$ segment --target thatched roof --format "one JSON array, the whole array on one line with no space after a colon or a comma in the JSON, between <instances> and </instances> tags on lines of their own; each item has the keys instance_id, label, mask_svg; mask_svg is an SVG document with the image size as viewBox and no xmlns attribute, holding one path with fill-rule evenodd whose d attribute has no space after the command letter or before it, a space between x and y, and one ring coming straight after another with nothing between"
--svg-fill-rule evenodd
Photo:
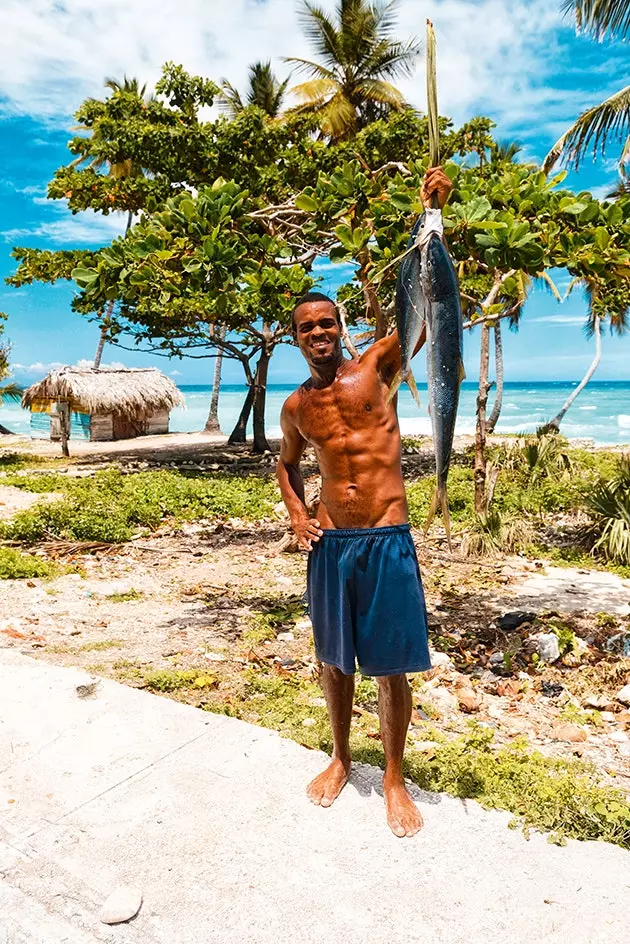
<instances>
[{"instance_id":1,"label":"thatched roof","mask_svg":"<svg viewBox=\"0 0 630 944\"><path fill-rule=\"evenodd\" d=\"M143 369L129 368L103 368L97 369L66 366L52 371L42 380L26 389L22 399L22 406L29 409L39 409L57 400L69 402L71 411L90 414L105 414L114 413L137 419L164 410L169 410L184 404L184 398L174 383L156 368Z\"/></svg>"}]
</instances>

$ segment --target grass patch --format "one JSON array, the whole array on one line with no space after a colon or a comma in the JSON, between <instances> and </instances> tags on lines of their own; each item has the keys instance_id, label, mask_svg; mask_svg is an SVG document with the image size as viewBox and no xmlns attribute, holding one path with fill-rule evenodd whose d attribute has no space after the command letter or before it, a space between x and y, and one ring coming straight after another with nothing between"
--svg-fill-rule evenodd
<instances>
[{"instance_id":1,"label":"grass patch","mask_svg":"<svg viewBox=\"0 0 630 944\"><path fill-rule=\"evenodd\" d=\"M0 547L0 579L18 579L40 577L55 577L61 572L60 566L42 560L34 555L25 554L13 548Z\"/></svg>"},{"instance_id":2,"label":"grass patch","mask_svg":"<svg viewBox=\"0 0 630 944\"><path fill-rule=\"evenodd\" d=\"M215 687L219 680L212 675L194 670L164 670L149 673L144 676L143 680L146 688L153 691L166 693L184 689L202 689Z\"/></svg>"},{"instance_id":3,"label":"grass patch","mask_svg":"<svg viewBox=\"0 0 630 944\"><path fill-rule=\"evenodd\" d=\"M138 591L132 588L127 591L109 594L104 596L104 599L113 603L121 603L134 601L143 599L145 595L142 591Z\"/></svg>"},{"instance_id":4,"label":"grass patch","mask_svg":"<svg viewBox=\"0 0 630 944\"><path fill-rule=\"evenodd\" d=\"M55 466L59 464L59 460L27 453L11 452L0 454L0 472L10 472L27 468L38 465L41 466Z\"/></svg>"},{"instance_id":5,"label":"grass patch","mask_svg":"<svg viewBox=\"0 0 630 944\"><path fill-rule=\"evenodd\" d=\"M188 475L173 471L157 470L123 475L120 469L111 468L83 478L74 478L54 473L28 476L6 476L7 483L35 493L60 492L64 497L55 503L39 503L0 525L0 538L31 543L45 538L116 543L128 541L139 528L155 529L167 518L190 521L202 518L219 518L240 517L256 520L271 515L277 499L277 491L274 484L260 476L245 477Z\"/></svg>"},{"instance_id":6,"label":"grass patch","mask_svg":"<svg viewBox=\"0 0 630 944\"><path fill-rule=\"evenodd\" d=\"M110 640L100 640L86 643L80 646L79 651L83 652L94 651L103 651L108 649L121 647L124 644L122 640L116 639Z\"/></svg>"}]
</instances>

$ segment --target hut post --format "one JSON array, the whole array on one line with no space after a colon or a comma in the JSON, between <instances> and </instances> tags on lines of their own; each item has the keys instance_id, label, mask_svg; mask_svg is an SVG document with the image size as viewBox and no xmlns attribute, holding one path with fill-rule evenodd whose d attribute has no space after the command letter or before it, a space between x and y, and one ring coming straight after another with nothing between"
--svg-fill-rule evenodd
<instances>
[{"instance_id":1,"label":"hut post","mask_svg":"<svg viewBox=\"0 0 630 944\"><path fill-rule=\"evenodd\" d=\"M61 442L62 453L65 458L70 456L68 443L70 436L70 425L71 421L70 414L70 406L68 402L61 401L57 401L56 406L59 418Z\"/></svg>"}]
</instances>

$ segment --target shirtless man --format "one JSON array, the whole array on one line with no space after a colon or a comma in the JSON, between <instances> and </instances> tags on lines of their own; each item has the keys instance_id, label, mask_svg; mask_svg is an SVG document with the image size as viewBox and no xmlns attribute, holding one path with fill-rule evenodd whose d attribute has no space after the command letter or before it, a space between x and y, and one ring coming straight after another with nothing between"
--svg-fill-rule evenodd
<instances>
[{"instance_id":1,"label":"shirtless man","mask_svg":"<svg viewBox=\"0 0 630 944\"><path fill-rule=\"evenodd\" d=\"M343 358L338 312L332 299L313 291L299 300L293 314L294 337L310 369L311 377L285 401L281 417L283 436L276 476L299 543L309 551L308 594L317 657L322 664L322 679L333 735L332 763L308 787L307 793L313 804L330 807L348 780L351 763L349 735L354 693L355 656L363 674L378 678L380 731L386 762L383 785L388 824L396 836L415 836L424 822L406 787L401 769L412 704L406 673L430 669L425 604L415 550L411 537L401 465L401 439L395 405L385 405L389 384L401 365L397 332L375 343L356 361ZM315 519L307 514L300 461L307 443L314 445L322 478L321 498ZM440 167L428 170L421 194L426 206L434 193L443 207L452 186ZM422 335L415 354L425 341Z\"/></svg>"}]
</instances>

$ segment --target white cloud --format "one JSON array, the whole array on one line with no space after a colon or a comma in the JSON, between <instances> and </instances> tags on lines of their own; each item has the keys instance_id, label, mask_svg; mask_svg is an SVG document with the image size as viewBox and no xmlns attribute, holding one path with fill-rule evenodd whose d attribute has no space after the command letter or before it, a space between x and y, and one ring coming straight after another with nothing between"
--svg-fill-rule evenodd
<instances>
[{"instance_id":1,"label":"white cloud","mask_svg":"<svg viewBox=\"0 0 630 944\"><path fill-rule=\"evenodd\" d=\"M47 373L54 369L64 366L61 362L52 362L46 363L40 362L36 362L29 365L26 365L18 363L12 363L11 366L13 370L18 370L31 373Z\"/></svg>"},{"instance_id":2,"label":"white cloud","mask_svg":"<svg viewBox=\"0 0 630 944\"><path fill-rule=\"evenodd\" d=\"M548 324L570 327L584 324L586 319L584 315L568 315L556 314L530 318L527 320L531 323Z\"/></svg>"},{"instance_id":3,"label":"white cloud","mask_svg":"<svg viewBox=\"0 0 630 944\"><path fill-rule=\"evenodd\" d=\"M171 371L170 372L170 376L175 377L182 376L182 372L178 370L173 370Z\"/></svg>"},{"instance_id":4,"label":"white cloud","mask_svg":"<svg viewBox=\"0 0 630 944\"><path fill-rule=\"evenodd\" d=\"M1 234L6 242L15 243L19 240L42 240L59 245L92 245L105 244L124 232L126 220L125 215L116 213L105 216L92 211L85 211L78 215L74 215L59 201L48 204L50 215L58 218L32 225L5 230Z\"/></svg>"},{"instance_id":5,"label":"white cloud","mask_svg":"<svg viewBox=\"0 0 630 944\"><path fill-rule=\"evenodd\" d=\"M94 363L92 359L81 359L76 362L75 366L81 369L87 369L92 368ZM114 361L109 363L101 363L101 368L114 369L123 369L127 366L121 362Z\"/></svg>"},{"instance_id":6,"label":"white cloud","mask_svg":"<svg viewBox=\"0 0 630 944\"><path fill-rule=\"evenodd\" d=\"M105 76L136 76L150 85L158 78L161 65L168 60L182 63L187 69L219 80L223 75L242 88L250 62L270 57L278 74L286 76L290 67L281 61L283 54L309 58L313 54L298 23L298 0L233 0L225 5L198 0L179 0L176 17L169 0L65 0L64 4L40 0L4 0L3 29L0 39L0 80L7 112L29 114L68 125L71 113L88 94L102 95ZM559 133L586 101L577 79L572 89L554 90L545 79L559 66L555 30L561 26L560 3L546 0L425 0L400 0L397 36L423 35L426 15L434 21L438 42L439 99L442 111L458 121L484 111L499 119L505 133L540 122L555 122ZM425 100L424 66L421 62L414 76L399 83L412 103L422 106ZM322 0L322 6L332 11L337 0Z\"/></svg>"}]
</instances>

